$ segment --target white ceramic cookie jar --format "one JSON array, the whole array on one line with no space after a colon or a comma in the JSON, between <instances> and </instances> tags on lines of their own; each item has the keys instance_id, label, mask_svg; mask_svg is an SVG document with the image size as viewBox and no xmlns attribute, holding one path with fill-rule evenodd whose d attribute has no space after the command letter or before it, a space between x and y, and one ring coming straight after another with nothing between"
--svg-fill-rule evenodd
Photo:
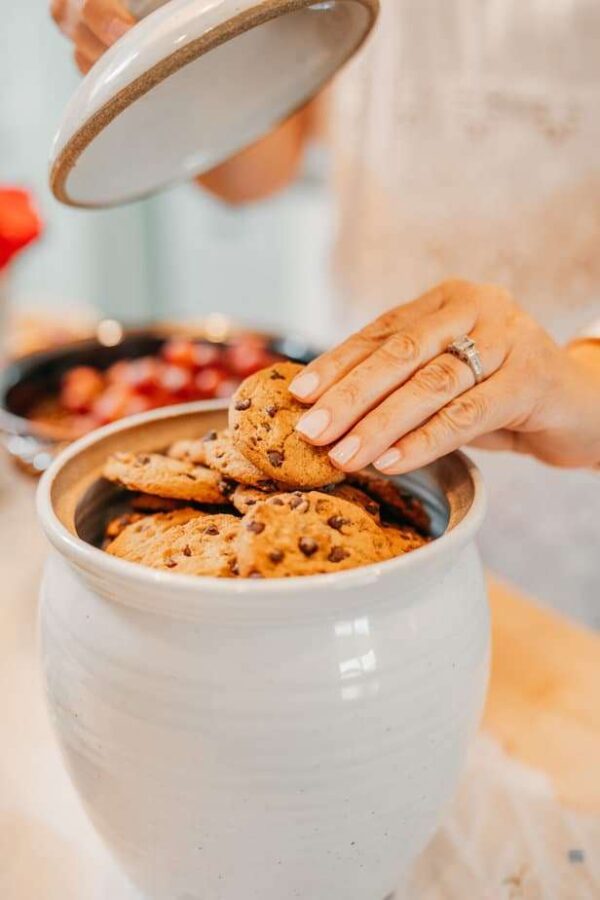
<instances>
[{"instance_id":1,"label":"white ceramic cookie jar","mask_svg":"<svg viewBox=\"0 0 600 900\"><path fill-rule=\"evenodd\" d=\"M439 539L404 557L361 569L311 578L261 581L193 578L152 570L111 557L87 542L97 536L100 513L115 488L97 479L105 457L116 449L150 450L224 424L225 411L200 403L186 408L162 410L108 427L76 443L61 456L39 485L39 512L53 550L46 569L41 594L42 651L50 708L68 769L96 829L146 897L163 900L382 900L392 895L401 875L432 833L459 777L466 749L480 716L488 672L489 624L482 569L473 541L484 511L480 474L466 458L457 453L403 481L427 502Z\"/></svg>"}]
</instances>

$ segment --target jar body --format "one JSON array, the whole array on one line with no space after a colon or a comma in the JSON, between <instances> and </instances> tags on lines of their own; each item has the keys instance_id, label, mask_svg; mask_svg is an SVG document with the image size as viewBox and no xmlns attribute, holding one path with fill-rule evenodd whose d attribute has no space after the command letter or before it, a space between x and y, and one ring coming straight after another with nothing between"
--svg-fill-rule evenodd
<instances>
[{"instance_id":1,"label":"jar body","mask_svg":"<svg viewBox=\"0 0 600 900\"><path fill-rule=\"evenodd\" d=\"M48 562L42 588L41 623L43 661L52 716L70 773L95 827L133 880L156 900L283 900L330 897L334 900L384 900L432 833L458 779L469 740L479 720L488 678L489 622L482 569L474 544L468 543L423 583L397 568L370 585L316 587L324 593L322 615L312 601L310 614L300 615L297 596L288 616L220 616L214 605L194 622L127 605L55 552ZM291 601L282 582L280 605ZM210 585L198 589L199 609Z\"/></svg>"}]
</instances>

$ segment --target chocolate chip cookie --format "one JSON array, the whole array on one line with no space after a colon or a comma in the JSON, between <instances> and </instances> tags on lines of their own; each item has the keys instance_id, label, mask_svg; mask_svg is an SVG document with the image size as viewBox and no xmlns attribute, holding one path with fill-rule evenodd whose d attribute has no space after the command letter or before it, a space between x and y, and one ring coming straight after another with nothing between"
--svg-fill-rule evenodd
<instances>
[{"instance_id":1,"label":"chocolate chip cookie","mask_svg":"<svg viewBox=\"0 0 600 900\"><path fill-rule=\"evenodd\" d=\"M391 551L386 535L369 514L354 503L316 491L275 495L254 505L242 520L238 540L238 569L241 577L262 577L267 578L303 576L339 571L369 564L389 558Z\"/></svg>"},{"instance_id":2,"label":"chocolate chip cookie","mask_svg":"<svg viewBox=\"0 0 600 900\"><path fill-rule=\"evenodd\" d=\"M391 553L391 557L395 557L419 548L426 544L427 540L423 537L415 530L411 528L391 525L384 525L383 529L390 545Z\"/></svg>"},{"instance_id":3,"label":"chocolate chip cookie","mask_svg":"<svg viewBox=\"0 0 600 900\"><path fill-rule=\"evenodd\" d=\"M101 548L106 549L110 543L124 531L126 527L144 518L140 513L128 512L115 517L109 520L104 530L104 534Z\"/></svg>"},{"instance_id":4,"label":"chocolate chip cookie","mask_svg":"<svg viewBox=\"0 0 600 900\"><path fill-rule=\"evenodd\" d=\"M259 489L255 487L241 484L237 486L229 498L234 507L243 514L249 511L256 503L264 500L271 496L281 492L281 488L275 488L272 490L267 490Z\"/></svg>"},{"instance_id":5,"label":"chocolate chip cookie","mask_svg":"<svg viewBox=\"0 0 600 900\"><path fill-rule=\"evenodd\" d=\"M424 536L428 536L430 529L430 517L419 499L404 491L394 482L384 477L378 476L366 470L362 470L348 475L348 483L359 488L379 503L383 510L390 512L393 518L397 518L415 528Z\"/></svg>"},{"instance_id":6,"label":"chocolate chip cookie","mask_svg":"<svg viewBox=\"0 0 600 900\"><path fill-rule=\"evenodd\" d=\"M140 493L132 496L129 502L131 507L134 511L144 513L165 512L181 508L186 505L186 501L169 498L160 497L152 494Z\"/></svg>"},{"instance_id":7,"label":"chocolate chip cookie","mask_svg":"<svg viewBox=\"0 0 600 900\"><path fill-rule=\"evenodd\" d=\"M216 432L210 432L205 438L190 440L180 440L171 445L167 450L167 456L171 458L176 459L198 465L206 465L206 455L205 451L206 445L206 441L210 439L210 435L216 436Z\"/></svg>"},{"instance_id":8,"label":"chocolate chip cookie","mask_svg":"<svg viewBox=\"0 0 600 900\"><path fill-rule=\"evenodd\" d=\"M223 479L221 474L206 467L175 459L156 453L135 453L122 452L113 454L106 463L103 472L104 477L134 491L156 495L160 497L186 500L209 504L221 504L227 501L227 494L232 486Z\"/></svg>"},{"instance_id":9,"label":"chocolate chip cookie","mask_svg":"<svg viewBox=\"0 0 600 900\"><path fill-rule=\"evenodd\" d=\"M318 448L309 444L295 431L295 427L306 408L289 393L288 387L294 377L302 370L302 366L288 362L278 363L251 376L242 383L232 399L229 415L229 423L233 441L238 450L269 478L293 487L306 488L316 488L342 481L345 475L334 467L328 456L328 448Z\"/></svg>"},{"instance_id":10,"label":"chocolate chip cookie","mask_svg":"<svg viewBox=\"0 0 600 900\"><path fill-rule=\"evenodd\" d=\"M229 515L211 515L191 509L184 509L166 513L159 513L146 517L125 527L106 549L108 553L123 559L155 568L188 575L223 577L234 577L237 572L237 553L236 542L241 520Z\"/></svg>"},{"instance_id":11,"label":"chocolate chip cookie","mask_svg":"<svg viewBox=\"0 0 600 900\"><path fill-rule=\"evenodd\" d=\"M356 504L366 511L377 523L380 523L380 507L378 503L367 494L359 488L345 482L336 485L327 492L331 495L348 501Z\"/></svg>"},{"instance_id":12,"label":"chocolate chip cookie","mask_svg":"<svg viewBox=\"0 0 600 900\"><path fill-rule=\"evenodd\" d=\"M277 485L240 452L232 442L230 432L226 430L219 433L212 440L205 442L205 462L211 468L220 472L225 476L240 484L262 487L263 490L272 490L277 489Z\"/></svg>"}]
</instances>

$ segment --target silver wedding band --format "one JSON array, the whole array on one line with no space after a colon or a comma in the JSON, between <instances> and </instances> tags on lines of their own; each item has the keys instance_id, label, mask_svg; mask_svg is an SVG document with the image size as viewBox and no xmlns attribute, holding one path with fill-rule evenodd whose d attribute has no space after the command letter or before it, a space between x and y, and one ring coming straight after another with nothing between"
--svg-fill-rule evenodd
<instances>
[{"instance_id":1,"label":"silver wedding band","mask_svg":"<svg viewBox=\"0 0 600 900\"><path fill-rule=\"evenodd\" d=\"M467 335L465 335L452 342L448 347L446 351L468 365L472 371L476 385L485 379L481 359L475 341Z\"/></svg>"}]
</instances>

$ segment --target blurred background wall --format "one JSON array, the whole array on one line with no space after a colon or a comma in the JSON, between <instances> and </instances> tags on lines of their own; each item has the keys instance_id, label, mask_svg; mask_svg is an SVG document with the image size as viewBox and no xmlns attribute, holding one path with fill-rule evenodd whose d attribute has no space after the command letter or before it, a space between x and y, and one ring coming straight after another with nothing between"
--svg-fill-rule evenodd
<instances>
[{"instance_id":1,"label":"blurred background wall","mask_svg":"<svg viewBox=\"0 0 600 900\"><path fill-rule=\"evenodd\" d=\"M188 317L218 310L253 322L294 329L319 339L326 328L330 286L327 261L331 244L333 204L326 186L327 159L322 149L314 148L307 160L302 178L282 196L242 209L231 210L192 185L185 185L160 196L122 209L91 213L60 207L47 189L47 162L51 141L64 106L80 79L67 44L50 19L47 0L0 0L0 183L18 184L34 191L47 228L42 242L29 250L11 272L10 299L21 308L91 307L102 313L129 321L166 316Z\"/></svg>"}]
</instances>

